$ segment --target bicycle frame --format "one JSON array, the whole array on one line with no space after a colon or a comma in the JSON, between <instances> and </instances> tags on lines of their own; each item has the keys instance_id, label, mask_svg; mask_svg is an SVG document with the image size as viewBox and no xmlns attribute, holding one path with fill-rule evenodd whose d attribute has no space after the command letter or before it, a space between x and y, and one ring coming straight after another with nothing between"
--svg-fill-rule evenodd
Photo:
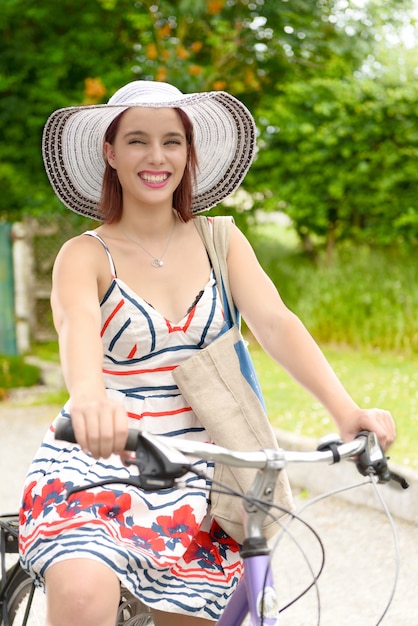
<instances>
[{"instance_id":1,"label":"bicycle frame","mask_svg":"<svg viewBox=\"0 0 418 626\"><path fill-rule=\"evenodd\" d=\"M279 610L270 567L270 558L269 554L257 554L250 556L243 555L244 563L244 574L238 586L232 595L219 621L216 626L241 626L248 613L250 616L250 626L257 626L261 625L270 626L277 626L279 622Z\"/></svg>"}]
</instances>

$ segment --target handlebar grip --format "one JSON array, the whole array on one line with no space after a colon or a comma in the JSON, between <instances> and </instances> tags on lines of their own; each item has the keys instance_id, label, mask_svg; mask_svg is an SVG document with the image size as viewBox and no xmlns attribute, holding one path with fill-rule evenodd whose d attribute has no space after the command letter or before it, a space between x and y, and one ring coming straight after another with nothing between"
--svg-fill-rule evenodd
<instances>
[{"instance_id":1,"label":"handlebar grip","mask_svg":"<svg viewBox=\"0 0 418 626\"><path fill-rule=\"evenodd\" d=\"M77 443L72 425L71 420L67 418L59 417L55 426L55 439L66 441L72 443Z\"/></svg>"},{"instance_id":2,"label":"handlebar grip","mask_svg":"<svg viewBox=\"0 0 418 626\"><path fill-rule=\"evenodd\" d=\"M131 451L135 451L137 450L138 442L139 431L138 431L134 429L129 429L128 432L128 437L125 446L125 450Z\"/></svg>"},{"instance_id":3,"label":"handlebar grip","mask_svg":"<svg viewBox=\"0 0 418 626\"><path fill-rule=\"evenodd\" d=\"M77 443L71 420L67 418L61 417L57 420L55 427L55 439L66 441L72 443ZM125 445L125 450L132 451L136 451L138 442L138 431L134 429L129 429L127 441Z\"/></svg>"}]
</instances>

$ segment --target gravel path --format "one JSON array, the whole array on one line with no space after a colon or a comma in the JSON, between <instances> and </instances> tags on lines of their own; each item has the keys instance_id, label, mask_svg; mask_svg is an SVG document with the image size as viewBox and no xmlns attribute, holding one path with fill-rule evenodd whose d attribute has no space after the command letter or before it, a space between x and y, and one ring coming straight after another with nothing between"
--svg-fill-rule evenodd
<instances>
[{"instance_id":1,"label":"gravel path","mask_svg":"<svg viewBox=\"0 0 418 626\"><path fill-rule=\"evenodd\" d=\"M326 566L319 582L321 601L321 626L375 626L389 598L395 570L395 558L390 526L384 515L378 511L334 498L316 504L304 512L303 518L314 526L324 543L326 552ZM0 501L0 514L17 511L22 483L32 457L49 423L58 411L57 407L17 407L7 403L0 403ZM397 590L393 604L382 624L386 626L418 626L418 525L397 519L396 523L400 552L400 570ZM309 569L300 551L288 537L284 537L275 551L274 565L281 604L288 602L312 580ZM284 613L280 626L313 626L318 624L316 594L312 589L306 597ZM298 522L291 525L291 531L311 561L313 569L317 570L320 556L316 541ZM297 502L302 505L305 501L297 496Z\"/></svg>"},{"instance_id":2,"label":"gravel path","mask_svg":"<svg viewBox=\"0 0 418 626\"><path fill-rule=\"evenodd\" d=\"M375 626L386 607L393 585L396 560L391 527L385 515L368 507L358 506L334 497L318 502L303 513L303 519L311 523L322 539L325 549L326 558L324 571L319 580L321 604L321 626ZM395 519L400 553L400 568L397 588L393 603L382 623L388 626L418 626L418 526ZM283 598L293 599L296 589L301 590L313 579L301 553L289 538L277 547L275 558L277 576L281 582ZM318 624L316 590L311 590L307 596L283 614L282 626L313 626ZM297 523L291 528L311 561L313 570L317 571L320 560L320 552L311 534ZM313 615L308 620L305 615Z\"/></svg>"}]
</instances>

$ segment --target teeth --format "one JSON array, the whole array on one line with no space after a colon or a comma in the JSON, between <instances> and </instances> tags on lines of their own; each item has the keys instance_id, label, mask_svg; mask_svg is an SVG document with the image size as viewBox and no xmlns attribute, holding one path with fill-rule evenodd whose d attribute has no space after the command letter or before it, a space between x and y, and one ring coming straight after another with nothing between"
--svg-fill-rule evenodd
<instances>
[{"instance_id":1,"label":"teeth","mask_svg":"<svg viewBox=\"0 0 418 626\"><path fill-rule=\"evenodd\" d=\"M147 182L155 183L159 183L162 182L167 179L168 176L165 174L154 175L150 174L141 174L141 178Z\"/></svg>"}]
</instances>

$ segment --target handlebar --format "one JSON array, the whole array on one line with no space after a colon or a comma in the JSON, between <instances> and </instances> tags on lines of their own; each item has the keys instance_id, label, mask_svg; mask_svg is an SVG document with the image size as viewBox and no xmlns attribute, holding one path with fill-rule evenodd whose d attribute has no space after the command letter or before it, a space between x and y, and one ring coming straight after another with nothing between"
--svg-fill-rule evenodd
<instances>
[{"instance_id":1,"label":"handlebar","mask_svg":"<svg viewBox=\"0 0 418 626\"><path fill-rule=\"evenodd\" d=\"M359 472L365 476L375 476L378 482L385 483L391 480L398 482L404 490L409 486L403 477L389 469L386 459L375 433L363 431L353 441L345 443L337 436L333 435L323 439L320 443L316 451L287 451L280 448L276 450L263 450L247 452L234 451L212 444L152 434L146 431L130 429L125 449L135 452L135 458L128 462L139 467L140 474L137 480L138 486L148 491L173 487L177 479L189 471L192 463L186 457L192 457L220 463L231 466L261 469L272 469L278 472L289 463L325 463L332 464L344 459L353 459ZM55 438L76 443L75 435L69 418L60 418L56 424Z\"/></svg>"}]
</instances>

